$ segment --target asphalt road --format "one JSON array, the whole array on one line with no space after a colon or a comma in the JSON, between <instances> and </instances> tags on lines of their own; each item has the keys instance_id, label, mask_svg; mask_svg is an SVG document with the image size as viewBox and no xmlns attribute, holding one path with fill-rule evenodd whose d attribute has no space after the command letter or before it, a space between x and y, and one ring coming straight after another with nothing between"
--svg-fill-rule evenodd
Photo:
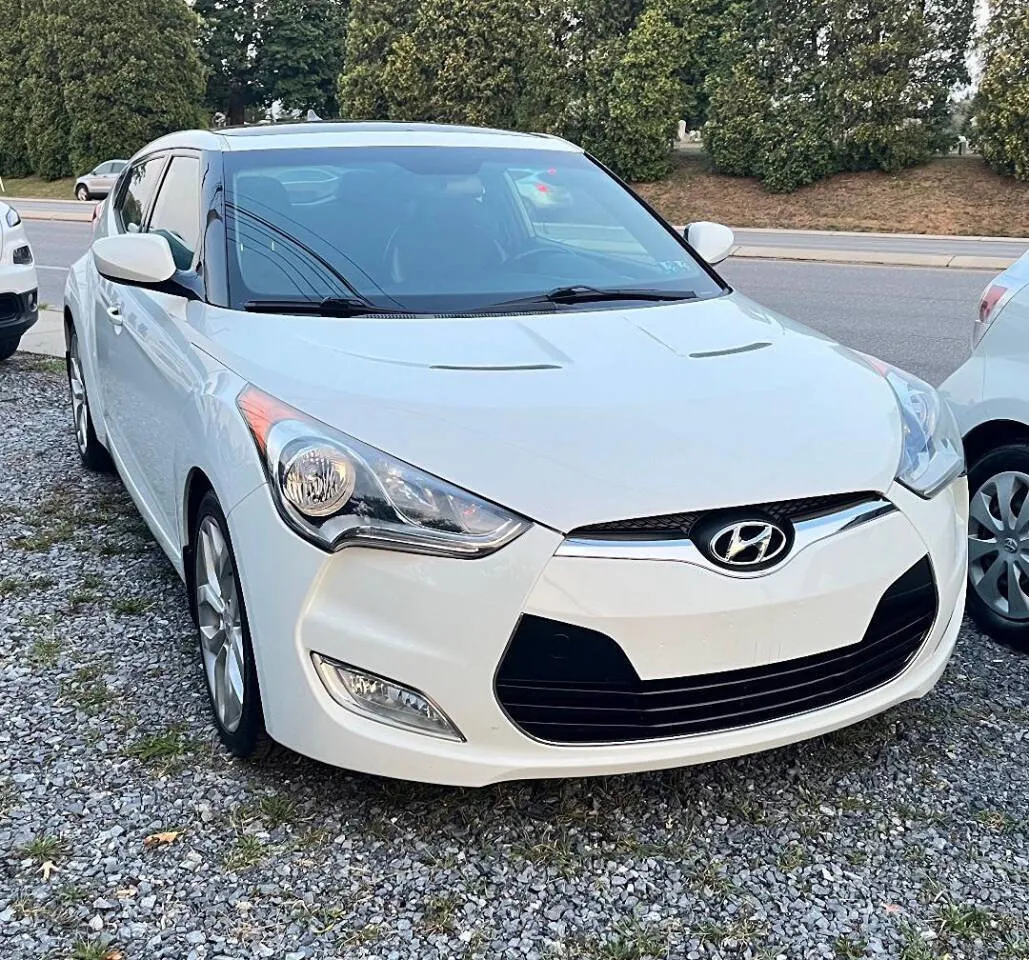
<instances>
[{"instance_id":1,"label":"asphalt road","mask_svg":"<svg viewBox=\"0 0 1029 960\"><path fill-rule=\"evenodd\" d=\"M900 267L851 266L808 262L733 260L722 266L723 275L741 292L771 308L822 331L844 343L894 363L938 384L967 357L972 321L980 293L992 274L981 271ZM39 268L41 302L60 307L67 267L86 249L92 231L88 223L53 221L25 221Z\"/></svg>"}]
</instances>

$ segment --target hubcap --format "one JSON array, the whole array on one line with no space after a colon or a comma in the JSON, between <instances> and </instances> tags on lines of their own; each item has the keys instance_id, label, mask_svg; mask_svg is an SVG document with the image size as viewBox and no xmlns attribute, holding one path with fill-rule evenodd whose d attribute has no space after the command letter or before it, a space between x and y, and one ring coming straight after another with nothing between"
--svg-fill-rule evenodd
<instances>
[{"instance_id":1,"label":"hubcap","mask_svg":"<svg viewBox=\"0 0 1029 960\"><path fill-rule=\"evenodd\" d=\"M236 730L241 720L244 692L244 651L241 614L236 587L234 566L228 547L218 524L213 517L207 516L201 523L196 551L196 596L202 655L206 678L216 713L223 728L230 733Z\"/></svg>"},{"instance_id":2,"label":"hubcap","mask_svg":"<svg viewBox=\"0 0 1029 960\"><path fill-rule=\"evenodd\" d=\"M88 401L78 353L76 341L73 345L69 360L69 381L76 438L79 449L82 453L86 452L88 441Z\"/></svg>"},{"instance_id":3,"label":"hubcap","mask_svg":"<svg viewBox=\"0 0 1029 960\"><path fill-rule=\"evenodd\" d=\"M996 612L1009 619L1022 621L1029 620L1029 474L1009 470L990 478L975 494L971 500L969 522L969 570L971 582L979 597Z\"/></svg>"}]
</instances>

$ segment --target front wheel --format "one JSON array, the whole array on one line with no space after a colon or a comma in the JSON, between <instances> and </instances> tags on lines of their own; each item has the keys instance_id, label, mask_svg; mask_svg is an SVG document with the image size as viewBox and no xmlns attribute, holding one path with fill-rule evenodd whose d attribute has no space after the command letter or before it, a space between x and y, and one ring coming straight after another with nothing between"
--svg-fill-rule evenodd
<instances>
[{"instance_id":1,"label":"front wheel","mask_svg":"<svg viewBox=\"0 0 1029 960\"><path fill-rule=\"evenodd\" d=\"M240 581L226 521L216 496L209 490L202 499L192 533L193 555L192 597L200 639L200 655L214 721L220 740L233 755L244 758L256 758L267 755L275 746L266 733L254 656Z\"/></svg>"},{"instance_id":2,"label":"front wheel","mask_svg":"<svg viewBox=\"0 0 1029 960\"><path fill-rule=\"evenodd\" d=\"M979 627L993 638L1029 653L1029 443L1015 443L996 448L979 460L969 471L970 506L968 539L969 551L969 576L968 611Z\"/></svg>"},{"instance_id":3,"label":"front wheel","mask_svg":"<svg viewBox=\"0 0 1029 960\"><path fill-rule=\"evenodd\" d=\"M0 362L9 359L17 350L20 343L20 337L18 338L0 340Z\"/></svg>"},{"instance_id":4,"label":"front wheel","mask_svg":"<svg viewBox=\"0 0 1029 960\"><path fill-rule=\"evenodd\" d=\"M85 185L79 185L75 191L76 198L81 201L88 201L91 197L89 190Z\"/></svg>"},{"instance_id":5,"label":"front wheel","mask_svg":"<svg viewBox=\"0 0 1029 960\"><path fill-rule=\"evenodd\" d=\"M107 473L112 471L113 464L108 452L98 440L93 423L80 355L79 340L76 332L72 330L69 337L67 361L67 370L77 448L84 466L92 472Z\"/></svg>"}]
</instances>

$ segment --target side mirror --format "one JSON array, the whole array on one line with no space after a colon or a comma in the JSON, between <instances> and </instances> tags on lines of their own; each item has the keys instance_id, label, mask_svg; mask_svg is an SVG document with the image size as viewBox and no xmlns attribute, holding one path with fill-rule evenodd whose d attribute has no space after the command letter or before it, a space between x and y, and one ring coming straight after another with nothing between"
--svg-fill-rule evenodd
<instances>
[{"instance_id":1,"label":"side mirror","mask_svg":"<svg viewBox=\"0 0 1029 960\"><path fill-rule=\"evenodd\" d=\"M174 276L177 268L168 242L163 236L148 233L119 234L94 241L92 248L94 262L100 275L111 281L137 285L163 284Z\"/></svg>"},{"instance_id":2,"label":"side mirror","mask_svg":"<svg viewBox=\"0 0 1029 960\"><path fill-rule=\"evenodd\" d=\"M734 246L735 240L733 231L724 225L712 222L700 221L688 225L684 233L686 239L696 252L707 262L712 265L718 264L726 259Z\"/></svg>"}]
</instances>

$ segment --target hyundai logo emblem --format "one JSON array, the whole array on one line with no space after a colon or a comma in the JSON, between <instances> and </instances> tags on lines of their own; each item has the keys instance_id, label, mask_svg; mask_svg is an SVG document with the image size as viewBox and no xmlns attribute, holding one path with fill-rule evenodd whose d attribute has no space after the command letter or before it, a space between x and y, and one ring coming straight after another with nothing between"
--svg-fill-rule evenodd
<instances>
[{"instance_id":1,"label":"hyundai logo emblem","mask_svg":"<svg viewBox=\"0 0 1029 960\"><path fill-rule=\"evenodd\" d=\"M776 523L760 519L750 519L727 524L716 531L709 539L708 546L712 559L724 566L743 570L759 568L773 564L786 552L789 542L787 532Z\"/></svg>"}]
</instances>

